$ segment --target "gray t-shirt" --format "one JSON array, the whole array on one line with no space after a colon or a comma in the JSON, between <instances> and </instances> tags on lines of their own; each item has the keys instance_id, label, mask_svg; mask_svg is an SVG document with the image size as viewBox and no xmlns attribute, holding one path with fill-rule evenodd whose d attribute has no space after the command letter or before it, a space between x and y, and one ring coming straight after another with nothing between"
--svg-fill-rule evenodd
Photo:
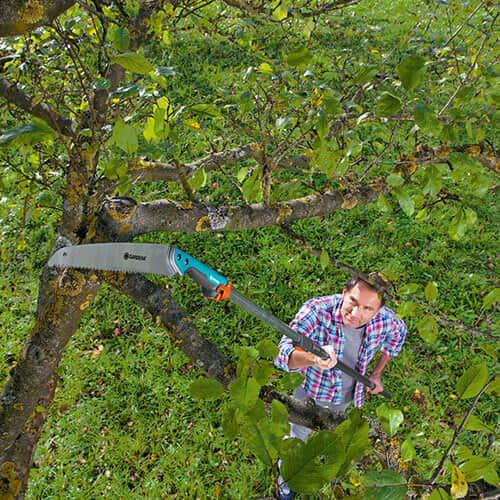
<instances>
[{"instance_id":1,"label":"gray t-shirt","mask_svg":"<svg viewBox=\"0 0 500 500\"><path fill-rule=\"evenodd\" d=\"M365 326L358 328L351 328L343 324L342 325L342 330L345 336L345 340L343 356L343 362L348 366L356 370L356 365L358 360L359 352L363 339L365 331ZM355 380L350 376L342 372L342 384L343 402L347 402L353 399Z\"/></svg>"}]
</instances>

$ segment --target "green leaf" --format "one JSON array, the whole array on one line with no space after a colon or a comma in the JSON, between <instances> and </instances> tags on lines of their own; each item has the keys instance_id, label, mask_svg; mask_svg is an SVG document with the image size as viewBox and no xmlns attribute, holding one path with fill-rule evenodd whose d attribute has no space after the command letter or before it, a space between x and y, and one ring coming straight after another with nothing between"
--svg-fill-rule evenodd
<instances>
[{"instance_id":1,"label":"green leaf","mask_svg":"<svg viewBox=\"0 0 500 500\"><path fill-rule=\"evenodd\" d=\"M194 174L189 181L189 185L196 191L200 189L206 185L207 179L208 178L204 168L203 167L197 169Z\"/></svg>"},{"instance_id":2,"label":"green leaf","mask_svg":"<svg viewBox=\"0 0 500 500\"><path fill-rule=\"evenodd\" d=\"M241 408L246 409L253 407L257 402L260 391L260 386L254 378L245 378L239 377L229 387L233 401Z\"/></svg>"},{"instance_id":3,"label":"green leaf","mask_svg":"<svg viewBox=\"0 0 500 500\"><path fill-rule=\"evenodd\" d=\"M412 294L416 293L419 289L420 285L416 283L408 283L399 288L399 293L402 294Z\"/></svg>"},{"instance_id":4,"label":"green leaf","mask_svg":"<svg viewBox=\"0 0 500 500\"><path fill-rule=\"evenodd\" d=\"M225 437L230 441L234 440L238 434L239 430L239 424L238 417L239 411L234 407L230 406L224 410L222 417L222 426Z\"/></svg>"},{"instance_id":5,"label":"green leaf","mask_svg":"<svg viewBox=\"0 0 500 500\"><path fill-rule=\"evenodd\" d=\"M302 374L294 372L285 372L282 376L280 381L283 392L290 392L301 385L305 378Z\"/></svg>"},{"instance_id":6,"label":"green leaf","mask_svg":"<svg viewBox=\"0 0 500 500\"><path fill-rule=\"evenodd\" d=\"M147 142L151 142L156 141L160 138L156 135L155 128L155 119L152 117L148 117L146 121L146 124L143 131L143 135Z\"/></svg>"},{"instance_id":7,"label":"green leaf","mask_svg":"<svg viewBox=\"0 0 500 500\"><path fill-rule=\"evenodd\" d=\"M155 69L150 61L140 54L132 52L127 52L116 56L111 60L110 64L118 64L130 71L137 74L146 74Z\"/></svg>"},{"instance_id":8,"label":"green leaf","mask_svg":"<svg viewBox=\"0 0 500 500\"><path fill-rule=\"evenodd\" d=\"M246 199L249 203L262 201L262 190L261 181L262 169L257 168L252 175L245 180L242 186L242 190L244 195Z\"/></svg>"},{"instance_id":9,"label":"green leaf","mask_svg":"<svg viewBox=\"0 0 500 500\"><path fill-rule=\"evenodd\" d=\"M252 347L243 346L239 348L239 358L237 368L237 377L248 377L252 363L258 358L259 354L258 350Z\"/></svg>"},{"instance_id":10,"label":"green leaf","mask_svg":"<svg viewBox=\"0 0 500 500\"><path fill-rule=\"evenodd\" d=\"M490 308L495 304L500 301L500 288L495 288L483 297L483 306L486 310Z\"/></svg>"},{"instance_id":11,"label":"green leaf","mask_svg":"<svg viewBox=\"0 0 500 500\"><path fill-rule=\"evenodd\" d=\"M319 431L311 435L305 443L295 438L285 440L280 454L282 459L280 473L292 490L306 494L314 494L319 489L332 480L338 472L341 463L344 459L344 451L341 443L334 433L329 431ZM320 457L330 457L324 464L320 464Z\"/></svg>"},{"instance_id":12,"label":"green leaf","mask_svg":"<svg viewBox=\"0 0 500 500\"><path fill-rule=\"evenodd\" d=\"M200 115L203 115L208 116L214 118L222 118L222 115L217 107L213 105L209 104L197 104L192 106L191 105L191 110L196 113Z\"/></svg>"},{"instance_id":13,"label":"green leaf","mask_svg":"<svg viewBox=\"0 0 500 500\"><path fill-rule=\"evenodd\" d=\"M365 498L368 498L376 500L404 500L407 490L406 481L402 475L392 470L384 470L380 471L368 471L365 476L367 482L367 486L372 489Z\"/></svg>"},{"instance_id":14,"label":"green leaf","mask_svg":"<svg viewBox=\"0 0 500 500\"><path fill-rule=\"evenodd\" d=\"M436 282L432 281L426 285L424 292L427 300L427 301L432 302L434 301L438 294L438 287Z\"/></svg>"},{"instance_id":15,"label":"green leaf","mask_svg":"<svg viewBox=\"0 0 500 500\"><path fill-rule=\"evenodd\" d=\"M457 385L457 394L460 398L465 399L475 397L480 391L487 381L488 375L486 364L485 362L480 364L476 364L468 368L460 378Z\"/></svg>"},{"instance_id":16,"label":"green leaf","mask_svg":"<svg viewBox=\"0 0 500 500\"><path fill-rule=\"evenodd\" d=\"M342 112L342 106L340 102L336 99L332 97L324 97L322 103L322 105L327 113L333 116L337 116L341 114Z\"/></svg>"},{"instance_id":17,"label":"green leaf","mask_svg":"<svg viewBox=\"0 0 500 500\"><path fill-rule=\"evenodd\" d=\"M377 199L377 207L383 212L391 212L392 208L391 204L387 201L386 197L382 194L381 193Z\"/></svg>"},{"instance_id":18,"label":"green leaf","mask_svg":"<svg viewBox=\"0 0 500 500\"><path fill-rule=\"evenodd\" d=\"M273 70L270 64L266 62L262 62L258 67L258 71L261 73L269 75L273 74Z\"/></svg>"},{"instance_id":19,"label":"green leaf","mask_svg":"<svg viewBox=\"0 0 500 500\"><path fill-rule=\"evenodd\" d=\"M274 399L271 404L271 418L273 423L283 427L284 432L288 434L289 430L288 416L288 412L286 406L278 400Z\"/></svg>"},{"instance_id":20,"label":"green leaf","mask_svg":"<svg viewBox=\"0 0 500 500\"><path fill-rule=\"evenodd\" d=\"M462 498L466 496L468 488L468 485L464 476L460 469L453 464L452 465L452 473L451 477L452 479L451 490L450 492L453 498Z\"/></svg>"},{"instance_id":21,"label":"green leaf","mask_svg":"<svg viewBox=\"0 0 500 500\"><path fill-rule=\"evenodd\" d=\"M442 488L438 488L433 490L431 494L428 498L427 500L452 500L448 493L443 489Z\"/></svg>"},{"instance_id":22,"label":"green leaf","mask_svg":"<svg viewBox=\"0 0 500 500\"><path fill-rule=\"evenodd\" d=\"M441 169L433 165L426 168L422 180L423 194L430 194L431 196L435 196L441 190L443 182L443 177Z\"/></svg>"},{"instance_id":23,"label":"green leaf","mask_svg":"<svg viewBox=\"0 0 500 500\"><path fill-rule=\"evenodd\" d=\"M497 376L497 377L488 387L485 392L488 394L490 394L494 392L498 395L500 395L500 377ZM496 355L495 358L496 360Z\"/></svg>"},{"instance_id":24,"label":"green leaf","mask_svg":"<svg viewBox=\"0 0 500 500\"><path fill-rule=\"evenodd\" d=\"M401 101L395 96L387 92L382 94L377 103L376 110L376 115L379 117L389 117L394 115L400 111L401 107Z\"/></svg>"},{"instance_id":25,"label":"green leaf","mask_svg":"<svg viewBox=\"0 0 500 500\"><path fill-rule=\"evenodd\" d=\"M324 269L329 265L329 255L327 251L323 248L321 251L320 260L320 264L323 270Z\"/></svg>"},{"instance_id":26,"label":"green leaf","mask_svg":"<svg viewBox=\"0 0 500 500\"><path fill-rule=\"evenodd\" d=\"M369 65L371 66L364 66L360 68L360 69L354 78L352 83L355 85L362 85L367 82L371 80L377 74L378 70L378 66Z\"/></svg>"},{"instance_id":27,"label":"green leaf","mask_svg":"<svg viewBox=\"0 0 500 500\"><path fill-rule=\"evenodd\" d=\"M29 124L9 129L3 132L0 136L0 146L4 145L11 146L30 146L36 144L47 142L52 139L55 135L54 131L44 122L40 120L35 120Z\"/></svg>"},{"instance_id":28,"label":"green leaf","mask_svg":"<svg viewBox=\"0 0 500 500\"><path fill-rule=\"evenodd\" d=\"M436 320L430 315L426 315L418 321L418 330L420 335L426 342L431 343L435 342L437 337L437 333L438 329Z\"/></svg>"},{"instance_id":29,"label":"green leaf","mask_svg":"<svg viewBox=\"0 0 500 500\"><path fill-rule=\"evenodd\" d=\"M463 237L467 229L467 219L464 211L460 208L450 222L448 230L448 234L452 237L451 238L458 241Z\"/></svg>"},{"instance_id":30,"label":"green leaf","mask_svg":"<svg viewBox=\"0 0 500 500\"><path fill-rule=\"evenodd\" d=\"M278 2L278 5L272 12L273 17L277 20L280 21L284 20L288 15L288 8L285 6L280 3L282 2Z\"/></svg>"},{"instance_id":31,"label":"green leaf","mask_svg":"<svg viewBox=\"0 0 500 500\"><path fill-rule=\"evenodd\" d=\"M219 398L224 392L222 385L218 382L214 380L209 378L203 377L195 381L190 385L189 390L194 399L201 400L214 400Z\"/></svg>"},{"instance_id":32,"label":"green leaf","mask_svg":"<svg viewBox=\"0 0 500 500\"><path fill-rule=\"evenodd\" d=\"M270 418L266 415L264 404L260 399L246 414L243 419L240 431L249 449L269 468L278 457L278 452L281 447L285 433L284 427L273 423Z\"/></svg>"},{"instance_id":33,"label":"green leaf","mask_svg":"<svg viewBox=\"0 0 500 500\"><path fill-rule=\"evenodd\" d=\"M403 413L399 410L390 408L384 403L377 408L376 412L379 420L383 428L389 436L393 436L396 432L398 428L402 423L404 419Z\"/></svg>"},{"instance_id":34,"label":"green leaf","mask_svg":"<svg viewBox=\"0 0 500 500\"><path fill-rule=\"evenodd\" d=\"M133 85L126 86L117 88L117 89L109 95L110 99L116 99L130 97L135 95L138 94L141 89L141 87L137 85L133 84Z\"/></svg>"},{"instance_id":35,"label":"green leaf","mask_svg":"<svg viewBox=\"0 0 500 500\"><path fill-rule=\"evenodd\" d=\"M477 431L491 433L495 432L494 428L491 427L482 422L478 417L474 415L470 415L465 424L464 430L473 431ZM463 418L458 417L454 419L457 426L461 425Z\"/></svg>"},{"instance_id":36,"label":"green leaf","mask_svg":"<svg viewBox=\"0 0 500 500\"><path fill-rule=\"evenodd\" d=\"M260 357L265 359L272 360L279 354L279 350L276 344L272 340L268 339L264 339L258 342L256 347L259 353Z\"/></svg>"},{"instance_id":37,"label":"green leaf","mask_svg":"<svg viewBox=\"0 0 500 500\"><path fill-rule=\"evenodd\" d=\"M404 180L401 176L400 174L391 173L387 178L386 180L389 185L395 187L401 186L404 182Z\"/></svg>"},{"instance_id":38,"label":"green leaf","mask_svg":"<svg viewBox=\"0 0 500 500\"><path fill-rule=\"evenodd\" d=\"M284 61L290 66L296 66L310 63L313 59L313 55L310 50L306 47L302 47L297 50L293 51L289 53L284 57Z\"/></svg>"},{"instance_id":39,"label":"green leaf","mask_svg":"<svg viewBox=\"0 0 500 500\"><path fill-rule=\"evenodd\" d=\"M410 217L414 212L415 208L414 201L409 195L407 191L403 188L396 188L392 190L393 194L406 215Z\"/></svg>"},{"instance_id":40,"label":"green leaf","mask_svg":"<svg viewBox=\"0 0 500 500\"><path fill-rule=\"evenodd\" d=\"M347 473L352 466L352 460L361 460L365 453L371 446L369 440L369 426L367 421L362 416L360 409L352 409L349 414L349 418L337 427L335 431L336 438L341 442L344 449L345 455L343 462L340 467L338 473L338 477L341 477Z\"/></svg>"},{"instance_id":41,"label":"green leaf","mask_svg":"<svg viewBox=\"0 0 500 500\"><path fill-rule=\"evenodd\" d=\"M425 72L425 59L420 56L409 56L401 61L399 65L396 67L396 71L405 89L409 91L412 90L423 80Z\"/></svg>"},{"instance_id":42,"label":"green leaf","mask_svg":"<svg viewBox=\"0 0 500 500\"><path fill-rule=\"evenodd\" d=\"M267 360L259 359L254 364L252 370L252 375L260 385L264 385L269 382L270 378L274 373L274 365Z\"/></svg>"},{"instance_id":43,"label":"green leaf","mask_svg":"<svg viewBox=\"0 0 500 500\"><path fill-rule=\"evenodd\" d=\"M112 137L115 142L119 148L126 152L130 155L136 152L138 147L138 141L135 129L130 125L125 123L122 118L119 118L114 127Z\"/></svg>"},{"instance_id":44,"label":"green leaf","mask_svg":"<svg viewBox=\"0 0 500 500\"><path fill-rule=\"evenodd\" d=\"M415 122L424 134L428 134L437 137L440 135L442 125L438 119L434 110L423 104L417 104L414 108L414 114Z\"/></svg>"},{"instance_id":45,"label":"green leaf","mask_svg":"<svg viewBox=\"0 0 500 500\"><path fill-rule=\"evenodd\" d=\"M416 456L416 451L412 442L409 438L402 443L401 450L401 457L404 461L409 462L413 460Z\"/></svg>"},{"instance_id":46,"label":"green leaf","mask_svg":"<svg viewBox=\"0 0 500 500\"><path fill-rule=\"evenodd\" d=\"M129 32L127 28L113 25L110 29L109 34L110 39L117 51L122 52L128 48L130 43L130 37Z\"/></svg>"},{"instance_id":47,"label":"green leaf","mask_svg":"<svg viewBox=\"0 0 500 500\"><path fill-rule=\"evenodd\" d=\"M482 457L474 456L463 464L461 468L466 480L470 482L478 481L479 479L483 479L490 484L496 486L500 486L498 475L496 471L496 462Z\"/></svg>"}]
</instances>

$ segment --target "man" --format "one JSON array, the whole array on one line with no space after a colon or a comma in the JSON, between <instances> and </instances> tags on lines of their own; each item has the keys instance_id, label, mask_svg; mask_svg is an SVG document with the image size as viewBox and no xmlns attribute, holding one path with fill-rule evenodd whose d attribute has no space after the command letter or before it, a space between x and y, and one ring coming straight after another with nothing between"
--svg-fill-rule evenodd
<instances>
[{"instance_id":1,"label":"man","mask_svg":"<svg viewBox=\"0 0 500 500\"><path fill-rule=\"evenodd\" d=\"M381 376L391 359L399 354L406 336L407 328L404 322L396 318L393 311L384 306L384 297L379 295L375 287L359 278L354 277L346 284L342 294L315 298L305 302L290 325L291 328L309 337L322 347L331 356L324 361L312 353L296 350L288 337L283 336L279 344L280 353L275 359L275 365L286 371L297 371L305 375L305 381L294 391L294 397L300 400L311 398L319 405L338 411L344 411L353 401L356 408L364 403L364 385L336 368L337 358L364 375L368 365L380 348L381 353L375 368L368 377L375 385L374 389L367 388L368 392L375 394L383 390ZM306 440L311 430L296 424L291 424L290 436ZM282 499L292 499L294 495L280 477L279 492ZM368 276L381 288L387 290L387 285L374 272Z\"/></svg>"}]
</instances>

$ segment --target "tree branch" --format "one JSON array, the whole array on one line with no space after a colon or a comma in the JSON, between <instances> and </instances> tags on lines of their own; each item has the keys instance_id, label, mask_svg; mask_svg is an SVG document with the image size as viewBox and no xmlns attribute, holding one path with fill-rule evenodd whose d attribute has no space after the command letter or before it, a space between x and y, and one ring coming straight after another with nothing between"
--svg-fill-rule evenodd
<instances>
[{"instance_id":1,"label":"tree branch","mask_svg":"<svg viewBox=\"0 0 500 500\"><path fill-rule=\"evenodd\" d=\"M483 387L477 395L467 413L461 423L455 431L452 439L450 444L448 448L444 454L439 464L436 468L430 480L430 484L434 484L440 473L447 458L451 452L455 445L458 437L462 430L463 430L468 419L474 410L479 400L482 395L496 378L498 375L494 375Z\"/></svg>"},{"instance_id":2,"label":"tree branch","mask_svg":"<svg viewBox=\"0 0 500 500\"><path fill-rule=\"evenodd\" d=\"M126 221L116 220L110 212L109 202L105 205L101 214L101 223L107 228L103 231L110 235L111 239L127 240L139 235L157 231L175 232L228 231L263 227L324 215L336 210L371 203L381 194L389 191L389 186L380 184L375 186L365 185L351 191L330 191L320 195L315 194L300 198L267 206L261 203L241 206L215 206L206 204L187 202L175 202L168 200L160 200L139 204L132 217Z\"/></svg>"},{"instance_id":3,"label":"tree branch","mask_svg":"<svg viewBox=\"0 0 500 500\"><path fill-rule=\"evenodd\" d=\"M74 4L76 0L37 0L36 2L27 0L4 0L0 5L0 37L18 36L24 33L32 31L38 27L50 24L56 18Z\"/></svg>"},{"instance_id":4,"label":"tree branch","mask_svg":"<svg viewBox=\"0 0 500 500\"><path fill-rule=\"evenodd\" d=\"M182 171L186 178L190 179L199 168L203 168L207 171L216 170L222 166L237 163L245 160L252 159L258 160L260 157L256 144L253 143L210 154L204 157L182 166ZM138 158L131 166L127 172L133 181L149 182L156 181L168 181L179 182L179 173L175 163L167 163L146 161Z\"/></svg>"},{"instance_id":5,"label":"tree branch","mask_svg":"<svg viewBox=\"0 0 500 500\"><path fill-rule=\"evenodd\" d=\"M0 96L33 116L43 120L52 128L61 135L70 137L74 136L72 128L73 121L69 118L56 112L47 103L39 103L33 104L33 98L17 86L17 84L10 82L4 78L0 78Z\"/></svg>"}]
</instances>

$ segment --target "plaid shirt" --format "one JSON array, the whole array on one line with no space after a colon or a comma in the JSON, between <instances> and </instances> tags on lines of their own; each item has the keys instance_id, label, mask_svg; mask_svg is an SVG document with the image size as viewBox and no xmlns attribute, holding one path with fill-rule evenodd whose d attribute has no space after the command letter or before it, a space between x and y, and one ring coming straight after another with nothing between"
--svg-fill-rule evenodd
<instances>
[{"instance_id":1,"label":"plaid shirt","mask_svg":"<svg viewBox=\"0 0 500 500\"><path fill-rule=\"evenodd\" d=\"M342 361L345 341L345 336L341 329L342 322L341 311L342 295L332 295L312 299L304 303L294 319L290 324L291 328L309 337L321 346L328 345L333 345L338 359ZM396 318L393 311L384 306L366 325L365 335L360 350L356 370L362 374L366 374L368 364L374 357L378 348L384 353L392 357L398 356L407 334L407 328L404 322ZM316 367L309 367L296 370L290 370L288 366L289 357L294 348L290 338L283 336L278 346L280 350L279 354L274 361L276 366L286 371L296 371L305 375L305 379L301 387L316 401L337 404L342 403L342 383L341 372L337 367L330 370L321 370ZM364 384L356 382L354 392L354 407L360 407L364 401Z\"/></svg>"}]
</instances>

